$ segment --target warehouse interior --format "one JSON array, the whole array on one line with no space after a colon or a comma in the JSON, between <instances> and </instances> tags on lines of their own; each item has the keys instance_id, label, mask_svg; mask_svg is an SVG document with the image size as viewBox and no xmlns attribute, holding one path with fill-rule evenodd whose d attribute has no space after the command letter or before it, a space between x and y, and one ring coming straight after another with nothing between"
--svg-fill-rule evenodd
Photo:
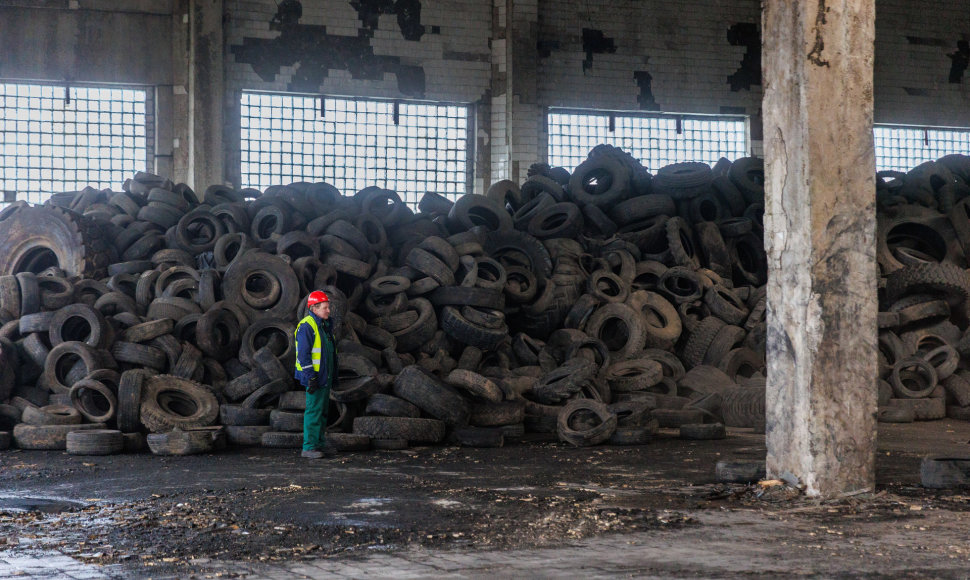
<instances>
[{"instance_id":1,"label":"warehouse interior","mask_svg":"<svg viewBox=\"0 0 970 580\"><path fill-rule=\"evenodd\" d=\"M970 555L960 547L970 472L970 5L964 0L725 1L585 0L10 0L0 7L0 436L0 573L45 577L55 569L110 578L203 573L370 576L575 575L577 563L556 550L576 544L593 577L705 575L876 573L885 552L894 571L957 578ZM292 385L293 333L313 289L325 289L334 304L340 383L330 395L329 435L345 453L330 467L300 464L305 396ZM784 533L792 517L792 544L810 553L819 532L859 539L825 546L836 558L785 557L776 569L772 541L742 557L729 557L750 525L767 539ZM109 518L133 527L92 549L76 546L93 521ZM252 538L188 534L203 518L252 533ZM917 518L893 547L878 526L882 518ZM932 525L947 547L920 552L916 531ZM156 536L132 514L152 512L170 531ZM87 430L117 432L86 449L74 419ZM713 555L705 559L670 549L693 541ZM644 546L617 560L615 541ZM703 536L715 526L727 537L723 546ZM552 560L563 566L540 573L533 562ZM156 470L157 490L137 483ZM58 516L62 532L44 528Z\"/></svg>"}]
</instances>

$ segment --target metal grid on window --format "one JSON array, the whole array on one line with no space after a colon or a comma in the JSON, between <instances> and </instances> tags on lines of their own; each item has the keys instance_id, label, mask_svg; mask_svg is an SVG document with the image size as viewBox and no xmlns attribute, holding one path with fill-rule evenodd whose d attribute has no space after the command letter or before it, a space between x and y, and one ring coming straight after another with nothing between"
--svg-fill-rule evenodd
<instances>
[{"instance_id":1,"label":"metal grid on window","mask_svg":"<svg viewBox=\"0 0 970 580\"><path fill-rule=\"evenodd\" d=\"M264 189L270 186L300 181L327 181L347 196L367 186L375 185L396 191L405 202L415 206L425 192L432 191L454 198L469 191L469 105L369 100L283 94L243 92L241 99L241 186Z\"/></svg>"},{"instance_id":2,"label":"metal grid on window","mask_svg":"<svg viewBox=\"0 0 970 580\"><path fill-rule=\"evenodd\" d=\"M120 190L125 180L137 171L145 171L151 161L149 115L151 108L147 90L134 88L70 87L45 84L0 83L0 189L3 193L0 204L20 199L33 203L43 203L52 193L82 189L87 186Z\"/></svg>"},{"instance_id":3,"label":"metal grid on window","mask_svg":"<svg viewBox=\"0 0 970 580\"><path fill-rule=\"evenodd\" d=\"M956 153L970 155L970 129L953 129L933 127L924 128L905 126L879 125L874 128L876 164L877 171L891 170L905 172L927 161L933 161L946 155Z\"/></svg>"},{"instance_id":4,"label":"metal grid on window","mask_svg":"<svg viewBox=\"0 0 970 580\"><path fill-rule=\"evenodd\" d=\"M746 120L742 117L708 117L665 115L624 114L605 112L553 110L548 113L548 164L573 169L585 160L590 150L598 144L606 143L623 149L641 162L652 173L667 164L689 161L715 163L721 156L732 160L747 155Z\"/></svg>"}]
</instances>

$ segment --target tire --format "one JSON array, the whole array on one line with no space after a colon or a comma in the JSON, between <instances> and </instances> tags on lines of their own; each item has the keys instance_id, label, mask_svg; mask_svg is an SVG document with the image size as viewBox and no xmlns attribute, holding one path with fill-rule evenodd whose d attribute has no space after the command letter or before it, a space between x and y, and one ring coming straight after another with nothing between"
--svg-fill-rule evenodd
<instances>
[{"instance_id":1,"label":"tire","mask_svg":"<svg viewBox=\"0 0 970 580\"><path fill-rule=\"evenodd\" d=\"M286 432L303 432L304 424L304 413L293 412L277 410L270 411L270 424L273 431Z\"/></svg>"},{"instance_id":2,"label":"tire","mask_svg":"<svg viewBox=\"0 0 970 580\"><path fill-rule=\"evenodd\" d=\"M44 450L66 450L66 444L67 434L73 431L93 429L104 429L108 426L104 424L51 425L37 426L21 423L13 427L12 435L17 447L21 449Z\"/></svg>"},{"instance_id":3,"label":"tire","mask_svg":"<svg viewBox=\"0 0 970 580\"><path fill-rule=\"evenodd\" d=\"M167 367L167 358L164 352L154 347L142 344L131 342L119 342L114 343L111 348L111 353L116 361L143 367L148 367L160 371L164 371Z\"/></svg>"},{"instance_id":4,"label":"tire","mask_svg":"<svg viewBox=\"0 0 970 580\"><path fill-rule=\"evenodd\" d=\"M586 399L575 399L566 405L559 414L557 422L557 429L560 440L578 447L596 445L607 441L617 428L617 418L604 404ZM574 422L582 417L584 425Z\"/></svg>"},{"instance_id":5,"label":"tire","mask_svg":"<svg viewBox=\"0 0 970 580\"><path fill-rule=\"evenodd\" d=\"M454 271L443 261L433 254L419 247L415 247L408 254L406 260L407 265L431 278L441 286L451 286L455 284Z\"/></svg>"},{"instance_id":6,"label":"tire","mask_svg":"<svg viewBox=\"0 0 970 580\"><path fill-rule=\"evenodd\" d=\"M45 333L49 332L51 320L54 316L54 312L41 312L22 316L19 320L19 331L22 337L32 333Z\"/></svg>"},{"instance_id":7,"label":"tire","mask_svg":"<svg viewBox=\"0 0 970 580\"><path fill-rule=\"evenodd\" d=\"M921 463L920 474L923 487L934 489L963 488L970 487L970 457L938 457L930 456L924 458Z\"/></svg>"},{"instance_id":8,"label":"tire","mask_svg":"<svg viewBox=\"0 0 970 580\"><path fill-rule=\"evenodd\" d=\"M216 397L207 389L196 382L168 375L159 375L145 379L143 386L143 393L141 407L141 421L149 431L156 433L168 431L176 427L183 429L206 427L214 424L218 416L219 406Z\"/></svg>"},{"instance_id":9,"label":"tire","mask_svg":"<svg viewBox=\"0 0 970 580\"><path fill-rule=\"evenodd\" d=\"M267 318L288 320L293 316L300 298L300 288L299 281L289 264L277 257L259 252L247 252L233 261L228 268L223 279L222 288L227 300L236 304L251 321ZM243 293L247 285L259 279L275 279L280 286L280 296L272 305L256 308L244 299L250 292Z\"/></svg>"},{"instance_id":10,"label":"tire","mask_svg":"<svg viewBox=\"0 0 970 580\"><path fill-rule=\"evenodd\" d=\"M765 387L731 387L721 391L722 401L722 414L726 427L752 427L765 421Z\"/></svg>"},{"instance_id":11,"label":"tire","mask_svg":"<svg viewBox=\"0 0 970 580\"><path fill-rule=\"evenodd\" d=\"M263 347L268 347L286 369L293 367L295 359L295 326L288 321L269 319L261 319L255 321L246 328L241 337L238 357L244 364L253 365L253 353Z\"/></svg>"},{"instance_id":12,"label":"tire","mask_svg":"<svg viewBox=\"0 0 970 580\"><path fill-rule=\"evenodd\" d=\"M482 195L474 194L465 194L458 199L448 212L448 221L450 228L453 232L467 231L477 226L483 226L487 231L492 232L506 230L512 230L513 226L512 218L502 205Z\"/></svg>"},{"instance_id":13,"label":"tire","mask_svg":"<svg viewBox=\"0 0 970 580\"><path fill-rule=\"evenodd\" d=\"M218 438L224 437L223 427L216 430L206 429L192 429L184 430L177 428L165 433L152 433L147 436L147 443L152 453L156 455L192 455L213 452L217 446Z\"/></svg>"},{"instance_id":14,"label":"tire","mask_svg":"<svg viewBox=\"0 0 970 580\"><path fill-rule=\"evenodd\" d=\"M20 419L23 423L36 426L57 425L65 425L80 424L82 421L82 416L77 409L72 407L56 405L48 405L43 407L35 407L29 406L23 409Z\"/></svg>"},{"instance_id":15,"label":"tire","mask_svg":"<svg viewBox=\"0 0 970 580\"><path fill-rule=\"evenodd\" d=\"M303 435L302 430L299 432L289 432L267 431L262 434L260 440L261 446L269 448L277 448L298 449L302 448L303 442Z\"/></svg>"},{"instance_id":16,"label":"tire","mask_svg":"<svg viewBox=\"0 0 970 580\"><path fill-rule=\"evenodd\" d=\"M578 205L567 202L550 205L536 214L529 223L528 230L529 234L539 239L556 238L575 238L582 231L584 224L584 217Z\"/></svg>"},{"instance_id":17,"label":"tire","mask_svg":"<svg viewBox=\"0 0 970 580\"><path fill-rule=\"evenodd\" d=\"M704 291L703 281L698 273L689 267L670 267L659 278L658 289L661 294L670 299L672 303L679 305L692 302L701 299Z\"/></svg>"},{"instance_id":18,"label":"tire","mask_svg":"<svg viewBox=\"0 0 970 580\"><path fill-rule=\"evenodd\" d=\"M140 411L142 388L146 375L142 370L130 370L122 373L119 384L117 398L117 410L116 417L118 429L126 433L141 431L142 427L140 419Z\"/></svg>"},{"instance_id":19,"label":"tire","mask_svg":"<svg viewBox=\"0 0 970 580\"><path fill-rule=\"evenodd\" d=\"M948 396L959 406L964 407L970 406L970 374L966 371L960 370L943 381L943 386L946 391Z\"/></svg>"},{"instance_id":20,"label":"tire","mask_svg":"<svg viewBox=\"0 0 970 580\"><path fill-rule=\"evenodd\" d=\"M495 348L509 336L508 327L504 324L499 328L489 328L471 323L464 317L455 306L447 306L442 309L441 320L441 329L447 334L456 340L470 346L474 346L484 350L491 350Z\"/></svg>"},{"instance_id":21,"label":"tire","mask_svg":"<svg viewBox=\"0 0 970 580\"><path fill-rule=\"evenodd\" d=\"M106 277L108 264L116 261L116 254L103 235L103 229L93 220L62 208L51 206L23 206L3 220L3 234L0 238L0 276L26 272L38 273L50 266L57 266L68 275L98 279Z\"/></svg>"},{"instance_id":22,"label":"tire","mask_svg":"<svg viewBox=\"0 0 970 580\"><path fill-rule=\"evenodd\" d=\"M938 384L938 377L934 366L929 362L921 358L912 357L898 361L893 365L890 382L897 396L906 399L917 399L929 396ZM912 368L916 368L916 371L907 371Z\"/></svg>"},{"instance_id":23,"label":"tire","mask_svg":"<svg viewBox=\"0 0 970 580\"><path fill-rule=\"evenodd\" d=\"M689 199L710 190L713 173L710 166L705 163L693 162L685 162L672 164L659 168L652 181L653 191L657 193L670 195L674 200Z\"/></svg>"},{"instance_id":24,"label":"tire","mask_svg":"<svg viewBox=\"0 0 970 580\"><path fill-rule=\"evenodd\" d=\"M73 406L91 423L106 423L114 419L117 411L117 401L115 393L100 381L87 379L74 383L70 390L70 395Z\"/></svg>"},{"instance_id":25,"label":"tire","mask_svg":"<svg viewBox=\"0 0 970 580\"><path fill-rule=\"evenodd\" d=\"M663 370L660 363L649 359L631 359L610 365L604 375L613 392L624 392L643 391L659 383L663 376Z\"/></svg>"},{"instance_id":26,"label":"tire","mask_svg":"<svg viewBox=\"0 0 970 580\"><path fill-rule=\"evenodd\" d=\"M510 267L517 266L523 266L533 273L540 286L552 275L553 267L552 259L547 249L540 241L524 232L510 231L504 231L490 232L486 235L484 247L485 251L489 256L503 264L508 272Z\"/></svg>"},{"instance_id":27,"label":"tire","mask_svg":"<svg viewBox=\"0 0 970 580\"><path fill-rule=\"evenodd\" d=\"M477 397L493 403L500 403L504 398L504 394L500 388L493 382L487 378L477 373L468 370L460 369L455 369L449 373L445 380L450 385L467 392Z\"/></svg>"},{"instance_id":28,"label":"tire","mask_svg":"<svg viewBox=\"0 0 970 580\"><path fill-rule=\"evenodd\" d=\"M366 415L374 415L394 417L420 418L421 411L418 407L407 401L397 397L384 394L376 393L371 395L364 411Z\"/></svg>"},{"instance_id":29,"label":"tire","mask_svg":"<svg viewBox=\"0 0 970 580\"><path fill-rule=\"evenodd\" d=\"M81 371L77 379L82 378L99 369L113 366L113 361L105 351L99 351L82 342L72 341L59 344L52 349L46 360L43 374L38 382L38 386L42 386L57 394L69 393L69 388L65 382L72 383L70 379L73 370L63 369L62 359L70 363L68 357L76 357L80 361L73 366L81 365Z\"/></svg>"},{"instance_id":30,"label":"tire","mask_svg":"<svg viewBox=\"0 0 970 580\"><path fill-rule=\"evenodd\" d=\"M765 195L764 188L764 160L756 157L747 157L735 160L728 172L729 178L741 192L745 199L749 204L762 201Z\"/></svg>"},{"instance_id":31,"label":"tire","mask_svg":"<svg viewBox=\"0 0 970 580\"><path fill-rule=\"evenodd\" d=\"M392 333L397 342L397 352L410 352L416 350L423 344L432 338L438 327L438 321L431 303L423 298L416 298L408 301L408 308L418 312L418 319L411 325L397 332Z\"/></svg>"},{"instance_id":32,"label":"tire","mask_svg":"<svg viewBox=\"0 0 970 580\"><path fill-rule=\"evenodd\" d=\"M245 426L229 425L225 427L227 440L230 445L252 447L260 445L263 434L268 432L272 429L269 425L249 426Z\"/></svg>"},{"instance_id":33,"label":"tire","mask_svg":"<svg viewBox=\"0 0 970 580\"><path fill-rule=\"evenodd\" d=\"M598 302L613 303L625 302L629 295L629 284L613 272L609 270L601 269L590 274L587 283L587 290Z\"/></svg>"},{"instance_id":34,"label":"tire","mask_svg":"<svg viewBox=\"0 0 970 580\"><path fill-rule=\"evenodd\" d=\"M469 411L467 403L463 397L451 387L441 382L415 365L407 366L395 379L393 389L395 395L412 403L430 415L450 425L461 425L468 423Z\"/></svg>"},{"instance_id":35,"label":"tire","mask_svg":"<svg viewBox=\"0 0 970 580\"><path fill-rule=\"evenodd\" d=\"M705 291L704 300L710 310L712 315L717 317L730 325L740 325L746 320L749 314L749 310L745 304L732 290L721 285L715 285Z\"/></svg>"},{"instance_id":36,"label":"tire","mask_svg":"<svg viewBox=\"0 0 970 580\"><path fill-rule=\"evenodd\" d=\"M327 443L339 452L366 451L370 448L372 440L370 436L354 433L328 433L327 438Z\"/></svg>"},{"instance_id":37,"label":"tire","mask_svg":"<svg viewBox=\"0 0 970 580\"><path fill-rule=\"evenodd\" d=\"M683 333L683 325L674 305L660 294L639 289L628 297L626 304L642 315L645 322L644 347L671 350Z\"/></svg>"},{"instance_id":38,"label":"tire","mask_svg":"<svg viewBox=\"0 0 970 580\"><path fill-rule=\"evenodd\" d=\"M620 226L638 222L660 215L672 216L676 215L676 207L673 200L669 195L657 194L649 194L631 198L617 204L609 211L610 217Z\"/></svg>"},{"instance_id":39,"label":"tire","mask_svg":"<svg viewBox=\"0 0 970 580\"><path fill-rule=\"evenodd\" d=\"M110 330L106 320L100 312L85 304L73 304L58 310L51 319L49 332L51 345L55 347L65 342L74 341L79 341L97 349L104 348L108 343Z\"/></svg>"},{"instance_id":40,"label":"tire","mask_svg":"<svg viewBox=\"0 0 970 580\"><path fill-rule=\"evenodd\" d=\"M597 309L590 317L586 325L586 333L592 337L602 340L607 346L613 359L619 361L635 357L637 353L644 348L646 339L646 323L642 314L625 304L614 303L604 305Z\"/></svg>"},{"instance_id":41,"label":"tire","mask_svg":"<svg viewBox=\"0 0 970 580\"><path fill-rule=\"evenodd\" d=\"M234 314L225 308L211 308L199 318L195 328L195 343L202 352L218 361L223 362L241 353L240 347L241 343L241 333L239 324Z\"/></svg>"},{"instance_id":42,"label":"tire","mask_svg":"<svg viewBox=\"0 0 970 580\"><path fill-rule=\"evenodd\" d=\"M445 438L445 422L433 419L394 417L357 417L353 423L353 434L365 435L373 439L404 439L412 443L439 443Z\"/></svg>"},{"instance_id":43,"label":"tire","mask_svg":"<svg viewBox=\"0 0 970 580\"><path fill-rule=\"evenodd\" d=\"M887 277L886 288L886 297L889 302L896 302L905 295L935 293L946 295L952 306L965 309L966 302L970 294L970 284L967 280L965 271L955 265L947 264L926 263L914 266L907 266L892 273Z\"/></svg>"},{"instance_id":44,"label":"tire","mask_svg":"<svg viewBox=\"0 0 970 580\"><path fill-rule=\"evenodd\" d=\"M713 440L724 439L726 436L726 430L724 424L720 423L712 423L708 424L685 424L681 425L679 435L681 439L694 440Z\"/></svg>"},{"instance_id":45,"label":"tire","mask_svg":"<svg viewBox=\"0 0 970 580\"><path fill-rule=\"evenodd\" d=\"M495 427L523 423L525 416L525 401L517 400L515 401L506 401L495 403L472 403L469 421L472 426L481 427Z\"/></svg>"},{"instance_id":46,"label":"tire","mask_svg":"<svg viewBox=\"0 0 970 580\"><path fill-rule=\"evenodd\" d=\"M666 233L668 246L671 252L671 256L675 265L694 268L698 268L700 264L692 231L689 225L683 218L677 217L673 217L666 221Z\"/></svg>"},{"instance_id":47,"label":"tire","mask_svg":"<svg viewBox=\"0 0 970 580\"><path fill-rule=\"evenodd\" d=\"M630 171L619 161L612 157L606 156L597 156L585 160L576 168L570 177L568 189L570 196L577 204L582 205L590 204L602 207L610 206L621 201L630 194Z\"/></svg>"},{"instance_id":48,"label":"tire","mask_svg":"<svg viewBox=\"0 0 970 580\"><path fill-rule=\"evenodd\" d=\"M766 467L764 461L719 461L716 463L715 474L716 480L721 483L754 483L766 478Z\"/></svg>"},{"instance_id":49,"label":"tire","mask_svg":"<svg viewBox=\"0 0 970 580\"><path fill-rule=\"evenodd\" d=\"M68 432L66 439L66 452L71 455L109 455L122 453L124 449L124 438L121 431L104 429L87 430Z\"/></svg>"},{"instance_id":50,"label":"tire","mask_svg":"<svg viewBox=\"0 0 970 580\"><path fill-rule=\"evenodd\" d=\"M683 425L698 424L702 423L705 417L705 412L697 409L690 409L682 408L678 409L658 408L652 412L654 418L659 422L659 426L665 428L674 428L678 429Z\"/></svg>"}]
</instances>

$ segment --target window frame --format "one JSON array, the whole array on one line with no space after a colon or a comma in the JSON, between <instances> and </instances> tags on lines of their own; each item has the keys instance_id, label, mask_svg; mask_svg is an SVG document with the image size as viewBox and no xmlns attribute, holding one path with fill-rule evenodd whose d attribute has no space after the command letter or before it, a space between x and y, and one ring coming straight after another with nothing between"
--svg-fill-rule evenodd
<instances>
[{"instance_id":1,"label":"window frame","mask_svg":"<svg viewBox=\"0 0 970 580\"><path fill-rule=\"evenodd\" d=\"M0 77L0 85L21 85L31 87L52 87L65 90L65 99L55 98L51 100L66 101L69 94L72 102L76 99L74 91L78 89L87 90L135 91L144 93L144 111L145 123L144 130L145 150L144 167L133 167L131 174L141 170L151 172L157 155L155 147L157 117L155 87L150 85L123 83L75 82L45 81ZM0 209L15 200L24 200L30 203L43 203L52 195L61 191L48 191L30 192L17 187L13 190L0 190ZM76 189L97 185L91 182L85 183L78 181L71 182L63 181L66 188L68 183L73 183ZM120 191L124 182L107 185ZM74 159L101 160L101 157L74 157ZM106 103L122 103L127 101L104 100L95 102ZM31 194L38 194L42 201L36 202L31 199ZM38 181L49 181L53 183L60 181L52 178L47 180L42 179ZM83 135L80 133L60 133L60 135ZM15 176L10 180L16 182L24 180ZM45 99L48 97L27 97L31 99ZM76 125L81 122L75 119L72 123ZM5 111L7 107L0 107L0 111ZM42 119L40 123L48 123ZM51 131L49 135L57 135ZM120 115L128 114L122 111ZM57 122L52 120L52 126ZM51 154L50 159L56 158ZM39 135L46 133L33 133Z\"/></svg>"},{"instance_id":2,"label":"window frame","mask_svg":"<svg viewBox=\"0 0 970 580\"><path fill-rule=\"evenodd\" d=\"M463 173L464 192L451 193L442 193L443 196L456 198L464 194L474 192L474 174L476 154L477 104L473 102L439 101L423 99L374 97L341 95L328 93L323 94L242 89L238 92L239 118L239 161L237 165L240 187L256 187L246 183L246 176L254 173L243 173L243 151L253 151L246 148L242 135L244 117L242 113L243 96L247 94L252 95L290 97L315 100L315 110L319 113L325 109L328 100L351 101L355 103L373 102L387 104L441 107L457 107L465 111L466 134L465 139L465 165ZM398 192L406 203L416 208L422 194L414 191L417 199L410 201L406 199L406 193ZM340 191L344 196L353 196L357 191ZM361 187L376 185L385 187L379 183L365 183ZM442 118L424 114L426 118ZM270 185L287 185L284 183L273 183ZM286 178L272 178L282 181ZM318 116L316 120L323 120ZM305 178L311 180L317 178Z\"/></svg>"},{"instance_id":3,"label":"window frame","mask_svg":"<svg viewBox=\"0 0 970 580\"><path fill-rule=\"evenodd\" d=\"M739 122L743 124L744 131L742 156L750 155L751 147L751 131L750 116L743 114L715 114L675 113L629 110L565 107L546 106L543 118L543 125L545 137L545 155L548 163L552 164L550 150L550 118L551 114L596 116L605 117L609 125L611 116L615 125L615 119L622 117L632 118L672 120L681 123L688 120L693 121L718 121ZM645 164L645 160L638 159L649 172L654 173L661 167L651 167ZM681 161L700 161L697 159L685 159ZM609 142L613 145L620 147L616 142ZM615 132L615 126L612 131L608 130L611 134ZM571 171L573 167L565 167ZM628 148L622 147L627 152ZM675 163L680 161L669 161Z\"/></svg>"}]
</instances>

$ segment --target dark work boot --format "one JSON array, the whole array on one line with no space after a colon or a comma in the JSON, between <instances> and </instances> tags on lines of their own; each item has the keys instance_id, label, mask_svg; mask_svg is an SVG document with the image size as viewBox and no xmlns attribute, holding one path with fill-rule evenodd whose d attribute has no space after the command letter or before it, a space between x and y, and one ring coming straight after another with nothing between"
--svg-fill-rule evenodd
<instances>
[{"instance_id":1,"label":"dark work boot","mask_svg":"<svg viewBox=\"0 0 970 580\"><path fill-rule=\"evenodd\" d=\"M303 450L301 453L301 457L311 459L318 459L323 458L325 454L321 451L317 450Z\"/></svg>"}]
</instances>

